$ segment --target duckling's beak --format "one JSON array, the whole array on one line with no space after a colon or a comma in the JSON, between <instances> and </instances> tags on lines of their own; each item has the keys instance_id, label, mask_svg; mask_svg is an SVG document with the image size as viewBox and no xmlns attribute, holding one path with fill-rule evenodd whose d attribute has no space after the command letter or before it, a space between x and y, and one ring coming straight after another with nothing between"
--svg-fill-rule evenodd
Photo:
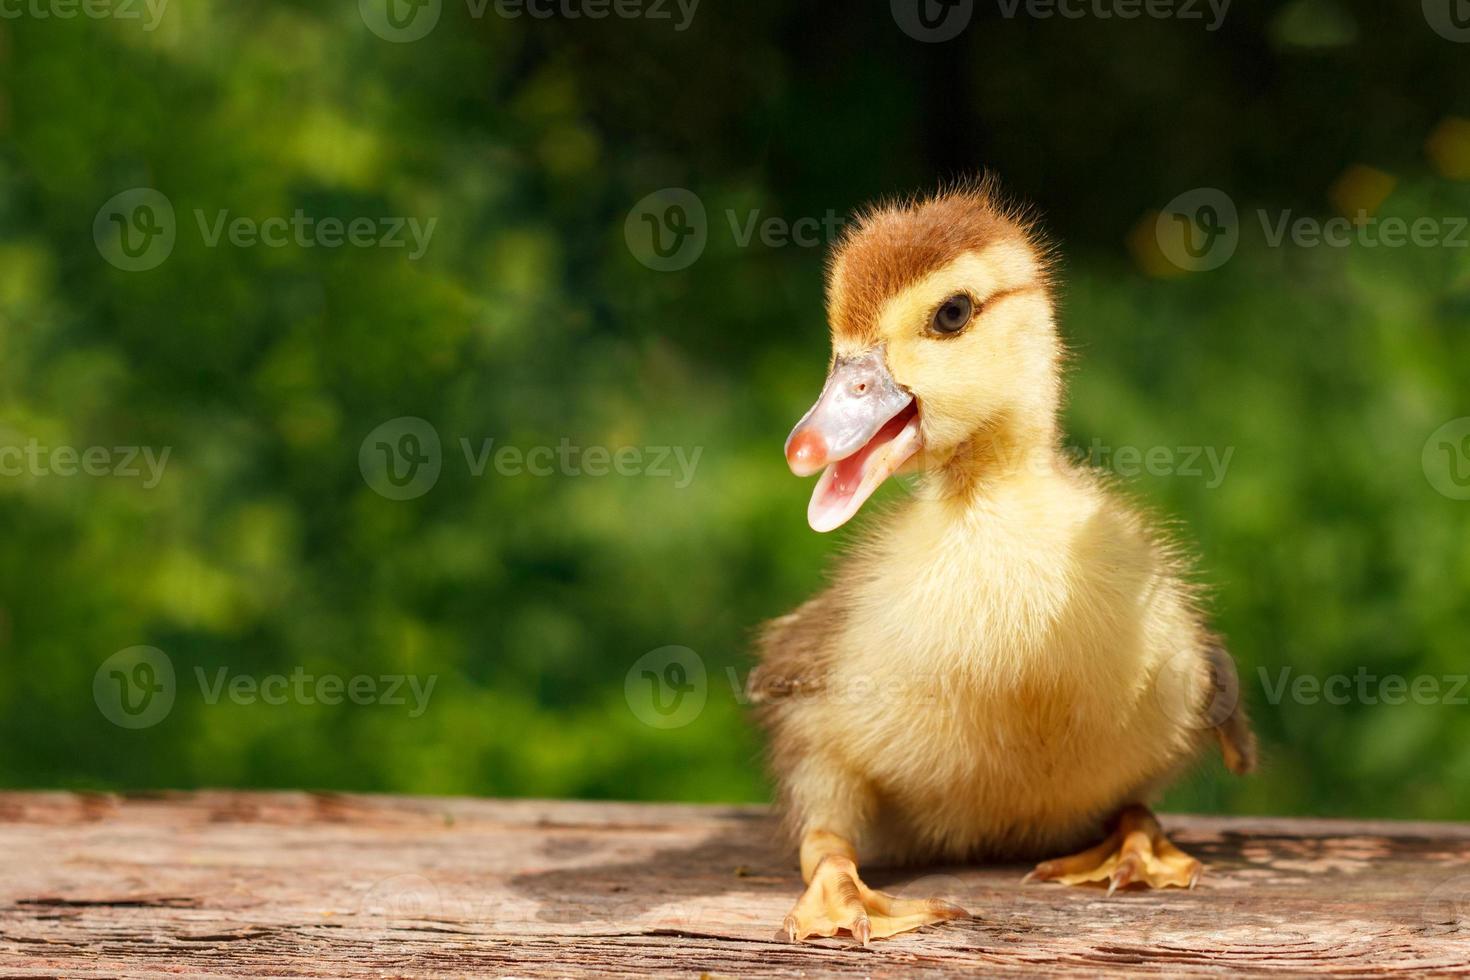
<instances>
[{"instance_id":1,"label":"duckling's beak","mask_svg":"<svg viewBox=\"0 0 1470 980\"><path fill-rule=\"evenodd\" d=\"M857 355L836 360L818 401L796 425L785 444L786 457L792 472L805 477L826 467L813 493L808 511L809 525L818 532L829 532L849 520L879 485L902 466L920 447L919 417L916 399L895 381L887 368L881 347Z\"/></svg>"}]
</instances>

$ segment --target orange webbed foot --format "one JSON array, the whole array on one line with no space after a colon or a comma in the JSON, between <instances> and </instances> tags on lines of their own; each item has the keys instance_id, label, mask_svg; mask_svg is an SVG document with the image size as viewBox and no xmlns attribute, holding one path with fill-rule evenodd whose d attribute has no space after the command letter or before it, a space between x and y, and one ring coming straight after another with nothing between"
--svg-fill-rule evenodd
<instances>
[{"instance_id":1,"label":"orange webbed foot","mask_svg":"<svg viewBox=\"0 0 1470 980\"><path fill-rule=\"evenodd\" d=\"M1136 805L1125 808L1119 816L1116 828L1102 843L1076 854L1039 863L1023 880L1054 881L1069 885L1107 882L1109 896L1119 889L1137 885L1150 888L1177 887L1194 888L1203 870L1201 863L1178 848L1165 836L1155 816L1145 807Z\"/></svg>"},{"instance_id":2,"label":"orange webbed foot","mask_svg":"<svg viewBox=\"0 0 1470 980\"><path fill-rule=\"evenodd\" d=\"M817 865L805 892L784 920L781 933L789 941L798 942L813 936L830 937L845 931L865 946L871 941L947 920L969 917L969 913L961 907L940 899L904 899L869 888L858 875L855 863L850 858L830 854Z\"/></svg>"}]
</instances>

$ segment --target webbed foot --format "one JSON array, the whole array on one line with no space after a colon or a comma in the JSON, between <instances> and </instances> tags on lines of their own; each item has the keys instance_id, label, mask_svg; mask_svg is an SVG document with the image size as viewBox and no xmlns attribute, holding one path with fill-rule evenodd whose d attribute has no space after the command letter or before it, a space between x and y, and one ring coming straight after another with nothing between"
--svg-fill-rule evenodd
<instances>
[{"instance_id":1,"label":"webbed foot","mask_svg":"<svg viewBox=\"0 0 1470 980\"><path fill-rule=\"evenodd\" d=\"M1121 812L1115 829L1103 842L1077 854L1042 862L1026 876L1026 880L1054 881L1069 885L1107 882L1109 896L1118 889L1136 885L1150 888L1179 887L1194 888L1202 872L1203 865L1168 841L1152 811L1140 805L1131 805Z\"/></svg>"},{"instance_id":2,"label":"webbed foot","mask_svg":"<svg viewBox=\"0 0 1470 980\"><path fill-rule=\"evenodd\" d=\"M846 856L832 854L823 858L816 867L806 890L783 922L782 933L789 941L797 942L813 936L829 937L845 931L862 944L946 920L970 917L963 908L941 899L905 899L869 888L858 875L855 862Z\"/></svg>"}]
</instances>

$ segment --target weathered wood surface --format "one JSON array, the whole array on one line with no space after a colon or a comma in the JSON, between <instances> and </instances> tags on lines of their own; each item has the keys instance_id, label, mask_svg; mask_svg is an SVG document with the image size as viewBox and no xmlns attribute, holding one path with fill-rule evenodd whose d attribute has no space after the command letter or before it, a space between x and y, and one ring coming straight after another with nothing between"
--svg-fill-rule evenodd
<instances>
[{"instance_id":1,"label":"weathered wood surface","mask_svg":"<svg viewBox=\"0 0 1470 980\"><path fill-rule=\"evenodd\" d=\"M873 872L871 883L898 893L947 896L978 916L859 948L842 939L795 946L775 939L776 927L798 892L798 876L763 810L753 808L211 792L145 797L0 793L0 976L578 976L714 975L905 976L1019 971L1093 975L1108 967L1134 972L1228 976L1257 972L1354 976L1470 974L1470 826L1169 817L1175 839L1206 862L1210 870L1197 891L1106 895L1099 889L1021 883L1021 866Z\"/></svg>"}]
</instances>

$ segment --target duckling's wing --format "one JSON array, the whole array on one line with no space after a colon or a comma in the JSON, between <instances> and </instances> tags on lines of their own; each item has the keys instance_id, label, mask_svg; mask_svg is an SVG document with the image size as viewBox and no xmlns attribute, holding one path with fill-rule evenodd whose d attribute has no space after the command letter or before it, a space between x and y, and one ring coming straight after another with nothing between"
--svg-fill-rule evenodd
<instances>
[{"instance_id":1,"label":"duckling's wing","mask_svg":"<svg viewBox=\"0 0 1470 980\"><path fill-rule=\"evenodd\" d=\"M1206 712L1220 745L1226 767L1232 772L1242 776L1255 768L1257 760L1256 738L1249 725L1234 659L1218 636L1208 633L1203 651L1209 667L1211 682L1211 695Z\"/></svg>"},{"instance_id":2,"label":"duckling's wing","mask_svg":"<svg viewBox=\"0 0 1470 980\"><path fill-rule=\"evenodd\" d=\"M791 613L767 622L761 627L756 646L759 663L749 676L746 687L746 695L750 702L759 705L773 703L796 696L809 696L824 689L833 666L832 641L845 614L841 603L832 589L809 600Z\"/></svg>"}]
</instances>

